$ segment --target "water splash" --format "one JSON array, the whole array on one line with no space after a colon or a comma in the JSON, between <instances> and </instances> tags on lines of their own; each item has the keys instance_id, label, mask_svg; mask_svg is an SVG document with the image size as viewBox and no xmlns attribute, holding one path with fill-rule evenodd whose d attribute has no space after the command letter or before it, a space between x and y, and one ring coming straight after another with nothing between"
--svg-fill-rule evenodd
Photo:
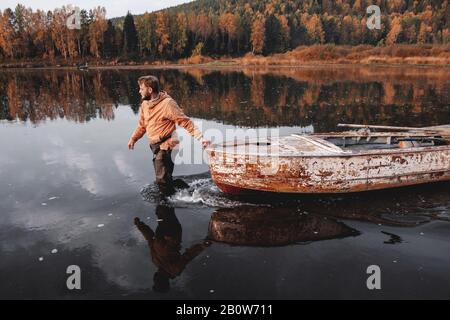
<instances>
[{"instance_id":1,"label":"water splash","mask_svg":"<svg viewBox=\"0 0 450 320\"><path fill-rule=\"evenodd\" d=\"M171 196L161 200L161 197L157 185L147 185L142 188L141 193L145 201L159 203L162 201L166 202L171 205L180 207L199 206L222 208L231 208L243 205L251 205L251 204L229 198L223 193L220 190L214 183L211 178L201 178L197 176L196 178L191 177L191 181L184 179L188 184L190 188L179 190Z\"/></svg>"},{"instance_id":2,"label":"water splash","mask_svg":"<svg viewBox=\"0 0 450 320\"><path fill-rule=\"evenodd\" d=\"M223 207L228 208L238 206L243 204L242 202L230 199L225 196L213 182L209 177L205 179L201 179L195 180L189 183L189 188L181 190L176 193L172 196L168 198L169 202L174 205L188 205L193 204L198 205L202 205L210 207Z\"/></svg>"}]
</instances>

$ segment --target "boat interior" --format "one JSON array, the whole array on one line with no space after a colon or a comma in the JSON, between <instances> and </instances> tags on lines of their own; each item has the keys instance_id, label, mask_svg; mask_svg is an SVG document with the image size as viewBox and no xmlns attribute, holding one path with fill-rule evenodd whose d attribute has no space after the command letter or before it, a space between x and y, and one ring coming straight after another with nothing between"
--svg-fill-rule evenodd
<instances>
[{"instance_id":1,"label":"boat interior","mask_svg":"<svg viewBox=\"0 0 450 320\"><path fill-rule=\"evenodd\" d=\"M305 134L292 134L284 137L260 139L256 138L252 139L245 139L241 141L230 141L219 145L223 152L228 153L246 154L251 153L266 153L292 155L324 155L344 153L348 154L366 152L376 150L407 149L450 145L450 137L448 133L450 129L445 126L445 131L440 127L432 127L438 129L431 129L402 132L391 131L385 132L373 131L367 128L359 130L345 131L341 132Z\"/></svg>"},{"instance_id":2,"label":"boat interior","mask_svg":"<svg viewBox=\"0 0 450 320\"><path fill-rule=\"evenodd\" d=\"M415 148L440 146L449 144L449 141L438 135L426 135L422 133L401 133L393 134L392 132L388 133L378 133L372 132L363 134L352 131L353 132L344 132L333 134L314 134L313 136L324 140L340 148L344 151L354 151L352 152L382 149L398 149Z\"/></svg>"}]
</instances>

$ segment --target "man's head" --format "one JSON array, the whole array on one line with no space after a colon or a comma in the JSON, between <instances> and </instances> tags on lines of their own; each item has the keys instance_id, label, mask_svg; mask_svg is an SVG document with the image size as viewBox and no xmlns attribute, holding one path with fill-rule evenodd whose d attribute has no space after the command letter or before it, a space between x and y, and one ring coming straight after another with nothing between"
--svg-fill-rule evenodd
<instances>
[{"instance_id":1,"label":"man's head","mask_svg":"<svg viewBox=\"0 0 450 320\"><path fill-rule=\"evenodd\" d=\"M159 270L155 272L153 279L154 280L153 291L160 293L164 293L169 291L170 289L169 275L164 271L161 269L157 269Z\"/></svg>"},{"instance_id":2,"label":"man's head","mask_svg":"<svg viewBox=\"0 0 450 320\"><path fill-rule=\"evenodd\" d=\"M148 100L152 98L152 94L157 95L160 91L159 81L157 77L150 75L148 76L143 76L138 79L138 83L140 87L140 91L139 92L141 95L142 100Z\"/></svg>"}]
</instances>

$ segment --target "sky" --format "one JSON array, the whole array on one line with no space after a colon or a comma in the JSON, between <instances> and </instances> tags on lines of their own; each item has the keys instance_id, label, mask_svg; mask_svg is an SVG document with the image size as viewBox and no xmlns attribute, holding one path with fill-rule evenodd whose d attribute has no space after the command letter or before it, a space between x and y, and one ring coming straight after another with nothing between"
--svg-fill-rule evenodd
<instances>
[{"instance_id":1,"label":"sky","mask_svg":"<svg viewBox=\"0 0 450 320\"><path fill-rule=\"evenodd\" d=\"M24 0L20 1L16 0L0 0L0 11L9 8L14 9L19 2L26 7L30 7L34 10L39 9L47 11L70 4L74 6L77 6L81 9L91 9L97 6L102 6L106 8L107 12L107 18L112 18L126 15L127 11L129 11L133 14L141 14L146 11L150 12L169 7L183 3L189 2L192 0L152 0L148 1L142 0Z\"/></svg>"}]
</instances>

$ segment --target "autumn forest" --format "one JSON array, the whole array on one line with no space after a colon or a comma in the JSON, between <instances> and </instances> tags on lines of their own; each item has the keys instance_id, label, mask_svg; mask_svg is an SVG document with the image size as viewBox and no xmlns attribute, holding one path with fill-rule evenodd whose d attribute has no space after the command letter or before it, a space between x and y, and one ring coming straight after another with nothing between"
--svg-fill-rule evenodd
<instances>
[{"instance_id":1,"label":"autumn forest","mask_svg":"<svg viewBox=\"0 0 450 320\"><path fill-rule=\"evenodd\" d=\"M72 29L67 27L68 8L59 8L46 12L39 10L34 11L20 4L13 8L0 11L0 61L63 61L70 62L87 60L130 61L148 61L159 60L172 61L200 56L216 57L236 57L252 54L268 55L285 52L301 46L321 45L325 44L350 46L365 45L380 47L400 44L430 46L447 46L443 53L449 55L450 31L450 8L448 0L305 0L261 0L248 2L240 0L198 0L193 2L160 11L133 16L130 12L123 18L106 19L106 8L99 7L80 11L80 28ZM381 29L370 30L366 24L368 16L366 7L376 3L381 9Z\"/></svg>"}]
</instances>

